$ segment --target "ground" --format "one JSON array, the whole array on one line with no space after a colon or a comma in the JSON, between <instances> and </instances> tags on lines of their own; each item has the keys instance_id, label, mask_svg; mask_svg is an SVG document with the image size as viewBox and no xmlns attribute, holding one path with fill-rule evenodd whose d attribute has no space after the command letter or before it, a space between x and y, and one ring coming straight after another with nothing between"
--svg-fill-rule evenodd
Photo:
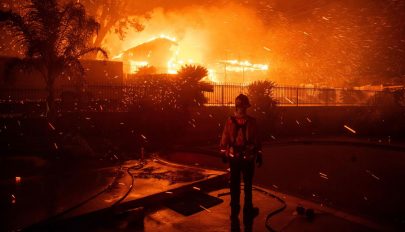
<instances>
[{"instance_id":1,"label":"ground","mask_svg":"<svg viewBox=\"0 0 405 232\"><path fill-rule=\"evenodd\" d=\"M1 181L1 200L2 228L6 230L22 228L55 228L59 230L79 229L111 231L134 228L141 231L155 231L159 228L168 231L199 231L204 228L210 231L229 231L232 226L236 228L238 224L229 220L229 197L226 186L227 164L222 163L220 157L213 152L203 152L204 148L199 148L200 152L173 152L148 159L145 164L138 166L139 161L131 161L118 166L52 176L24 177L18 184L15 178ZM264 146L264 166L256 169L254 199L254 204L260 208L260 214L253 222L253 231L266 231L266 224L278 231L399 231L404 228L404 203L401 196L405 195L405 188L403 184L404 150L396 146L376 146L368 144L306 143L270 144ZM297 206L314 209L315 217L313 221L294 213ZM275 196L284 201L287 206L285 210L273 216L266 223L266 216L282 205ZM242 229L246 224L241 213L239 225ZM186 215L177 207L180 203L187 212ZM133 183L130 175L136 176Z\"/></svg>"}]
</instances>

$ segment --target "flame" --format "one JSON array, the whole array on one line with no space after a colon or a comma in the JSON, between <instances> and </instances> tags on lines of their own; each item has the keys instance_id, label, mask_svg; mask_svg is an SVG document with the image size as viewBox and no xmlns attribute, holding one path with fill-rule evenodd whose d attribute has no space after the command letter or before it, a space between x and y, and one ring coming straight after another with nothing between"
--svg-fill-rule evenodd
<instances>
[{"instance_id":1,"label":"flame","mask_svg":"<svg viewBox=\"0 0 405 232\"><path fill-rule=\"evenodd\" d=\"M168 60L167 65L167 73L171 74L175 74L180 67L180 66L184 64L184 62L180 60L179 62L178 60L178 56L179 52L178 48L177 48L172 57ZM128 62L129 70L128 68L128 73L135 73L140 69L138 68L144 67L150 65L148 61L142 61L129 59L129 60L125 61ZM161 34L158 36L154 36L150 38L144 42L142 43L146 43L160 38L169 40L173 42L176 42L176 38L165 34ZM123 60L123 56L123 52L113 57L113 59L116 59Z\"/></svg>"},{"instance_id":2,"label":"flame","mask_svg":"<svg viewBox=\"0 0 405 232\"><path fill-rule=\"evenodd\" d=\"M208 69L208 75L207 79L212 82L220 82L217 77L216 72L214 69Z\"/></svg>"},{"instance_id":3,"label":"flame","mask_svg":"<svg viewBox=\"0 0 405 232\"><path fill-rule=\"evenodd\" d=\"M168 65L167 70L168 68L167 72L170 74L175 74L177 73L176 64L173 60L174 59L170 59L168 62L167 67Z\"/></svg>"},{"instance_id":4,"label":"flame","mask_svg":"<svg viewBox=\"0 0 405 232\"><path fill-rule=\"evenodd\" d=\"M179 58L180 50L177 46L173 52L173 54L167 62L166 72L170 74L176 74L180 68L184 65L189 64L193 64L197 63L192 58L182 59ZM133 60L129 59L130 60L127 60L129 68L128 71L130 73L136 73L140 67L149 66L147 65L152 65L154 64L150 64L146 61ZM147 40L144 43L152 41L157 39L162 38L169 40L173 42L175 42L178 40L174 37L169 35L163 34L158 35L160 36L155 36L151 37ZM123 52L113 57L113 59L123 60Z\"/></svg>"},{"instance_id":5,"label":"flame","mask_svg":"<svg viewBox=\"0 0 405 232\"><path fill-rule=\"evenodd\" d=\"M117 59L121 59L123 55L123 53L121 53L111 58L114 60Z\"/></svg>"},{"instance_id":6,"label":"flame","mask_svg":"<svg viewBox=\"0 0 405 232\"><path fill-rule=\"evenodd\" d=\"M152 37L148 40L146 41L149 42L159 38L166 39L167 39L173 42L176 42L177 39L174 37L164 34L160 34L159 36L154 36Z\"/></svg>"},{"instance_id":7,"label":"flame","mask_svg":"<svg viewBox=\"0 0 405 232\"><path fill-rule=\"evenodd\" d=\"M253 71L267 71L269 68L269 66L265 64L253 64L249 61L245 60L246 61L232 60L225 60L220 62L226 65L225 68L228 71L240 72Z\"/></svg>"},{"instance_id":8,"label":"flame","mask_svg":"<svg viewBox=\"0 0 405 232\"><path fill-rule=\"evenodd\" d=\"M179 65L182 65L183 61L178 61L176 62L179 53L179 49L177 48L173 55L169 60L167 64L167 72L170 74L176 74L178 69L179 69Z\"/></svg>"},{"instance_id":9,"label":"flame","mask_svg":"<svg viewBox=\"0 0 405 232\"><path fill-rule=\"evenodd\" d=\"M270 69L278 70L280 65L276 55L278 50L276 43L269 39L268 30L264 25L262 19L258 17L255 11L249 8L239 6L239 4L227 4L223 6L213 6L209 4L205 6L197 6L175 9L154 8L147 15L151 17L146 20L141 20L144 26L144 30L138 31L130 29L123 40L113 33L109 34L104 41L109 50L120 60L120 53L141 44L158 39L166 39L175 43L172 51L159 61L159 65L147 57L135 58L137 62L147 60L150 66L156 66L157 72L175 74L183 65L188 64L202 65L209 70L207 79L214 82L227 82L231 83L252 82L257 80L274 78L266 71ZM276 60L271 63L271 69L266 63L271 60ZM131 72L136 72L138 67L131 68ZM219 61L229 61L225 66ZM156 58L156 52L151 54ZM124 67L130 67L127 63ZM124 71L129 72L129 68Z\"/></svg>"},{"instance_id":10,"label":"flame","mask_svg":"<svg viewBox=\"0 0 405 232\"><path fill-rule=\"evenodd\" d=\"M128 61L129 63L129 73L135 73L137 72L139 68L143 67L148 66L148 62L146 61L138 61L130 60Z\"/></svg>"},{"instance_id":11,"label":"flame","mask_svg":"<svg viewBox=\"0 0 405 232\"><path fill-rule=\"evenodd\" d=\"M218 67L218 63L225 65L225 71L243 73L248 72L263 71L267 71L270 67L266 64L257 64L247 60L239 60L235 59L225 60L221 60L217 63L207 64L202 63L202 57L198 54L192 51L185 48L182 43L178 42L177 38L169 35L163 34L159 34L161 35L151 37L144 42L145 43L161 38L169 40L176 43L176 46L172 46L170 50L172 54L170 58L167 60L165 69L168 74L176 74L180 68L184 65L189 64L198 64L203 66L208 69L208 76L203 80L214 82L221 82L222 77L224 69L224 66ZM140 67L144 67L150 65L154 65L144 60L134 60L130 59L125 61L128 65L129 69L128 70L129 73L136 73ZM123 56L124 52L123 52L113 57L115 59L124 60ZM195 57L198 61L194 60Z\"/></svg>"}]
</instances>

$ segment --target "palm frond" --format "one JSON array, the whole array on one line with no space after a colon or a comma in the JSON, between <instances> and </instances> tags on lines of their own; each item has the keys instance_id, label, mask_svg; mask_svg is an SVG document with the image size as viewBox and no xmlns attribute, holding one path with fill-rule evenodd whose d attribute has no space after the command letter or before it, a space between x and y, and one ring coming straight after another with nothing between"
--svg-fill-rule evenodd
<instances>
[{"instance_id":1,"label":"palm frond","mask_svg":"<svg viewBox=\"0 0 405 232\"><path fill-rule=\"evenodd\" d=\"M181 68L178 72L178 77L179 77L188 81L195 81L197 82L204 78L204 77L208 75L208 71L205 67L198 65L185 65L181 67Z\"/></svg>"},{"instance_id":2,"label":"palm frond","mask_svg":"<svg viewBox=\"0 0 405 232\"><path fill-rule=\"evenodd\" d=\"M18 14L11 11L0 11L0 23L3 23L5 26L13 31L15 36L21 44L26 44L26 43L33 35L29 25L25 22L22 16Z\"/></svg>"},{"instance_id":3,"label":"palm frond","mask_svg":"<svg viewBox=\"0 0 405 232\"><path fill-rule=\"evenodd\" d=\"M53 32L56 31L57 27L58 27L59 13L60 12L59 7L57 0L31 0L31 4L29 7L30 10L28 15L31 20L30 21L34 22L38 25L37 29L41 29L44 31L39 31L37 32L42 32L41 34L51 31Z\"/></svg>"},{"instance_id":4,"label":"palm frond","mask_svg":"<svg viewBox=\"0 0 405 232\"><path fill-rule=\"evenodd\" d=\"M36 69L40 71L44 77L47 89L49 92L48 104L54 100L53 91L55 80L60 77L65 73L71 74L71 76L78 79L81 84L85 71L79 60L79 58L89 53L96 53L101 52L104 57L107 58L107 53L104 49L97 47L89 47L90 41L98 30L100 26L93 18L88 16L83 5L77 1L71 1L65 5L59 5L57 0L30 0L30 4L21 7L24 13L18 14L11 11L0 11L0 24L4 25L13 32L17 41L26 48L24 59L16 59L11 62L7 71L6 77L11 77L12 70L18 67L23 70L29 70Z\"/></svg>"}]
</instances>

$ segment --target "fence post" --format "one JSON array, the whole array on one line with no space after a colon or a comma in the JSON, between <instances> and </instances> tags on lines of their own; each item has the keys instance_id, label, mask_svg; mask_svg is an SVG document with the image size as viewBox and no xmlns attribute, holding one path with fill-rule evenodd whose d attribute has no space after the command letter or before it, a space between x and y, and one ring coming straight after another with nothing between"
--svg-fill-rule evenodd
<instances>
[{"instance_id":1,"label":"fence post","mask_svg":"<svg viewBox=\"0 0 405 232\"><path fill-rule=\"evenodd\" d=\"M334 91L335 105L336 107L338 104L338 96L341 96L339 95L338 95L338 91L336 88Z\"/></svg>"},{"instance_id":2,"label":"fence post","mask_svg":"<svg viewBox=\"0 0 405 232\"><path fill-rule=\"evenodd\" d=\"M296 87L296 105L298 108L299 104L299 89L300 88Z\"/></svg>"},{"instance_id":3,"label":"fence post","mask_svg":"<svg viewBox=\"0 0 405 232\"><path fill-rule=\"evenodd\" d=\"M221 102L223 106L224 104L224 84L222 84L221 87Z\"/></svg>"}]
</instances>

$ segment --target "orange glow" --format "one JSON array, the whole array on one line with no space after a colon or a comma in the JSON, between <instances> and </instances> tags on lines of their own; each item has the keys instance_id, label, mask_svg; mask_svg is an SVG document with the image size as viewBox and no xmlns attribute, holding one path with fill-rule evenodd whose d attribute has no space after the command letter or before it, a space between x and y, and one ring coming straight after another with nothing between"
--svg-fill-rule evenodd
<instances>
[{"instance_id":1,"label":"orange glow","mask_svg":"<svg viewBox=\"0 0 405 232\"><path fill-rule=\"evenodd\" d=\"M129 30L123 40L111 30L110 34L105 37L102 44L115 56L133 47L157 38L164 38L176 43L172 49L170 57L166 58L157 72L175 73L179 66L191 59L193 64L199 64L211 70L208 79L217 82L248 83L258 80L269 80L281 85L294 85L311 84L315 87L347 87L347 82L355 86L363 86L388 71L396 77L402 76L401 59L394 61L387 58L403 52L404 48L397 31L395 22L383 12L379 13L367 4L360 10L353 6L347 7L344 3L322 4L313 9L300 12L294 10L288 11L274 3L263 1L245 1L246 3L234 1L212 1L206 4L201 4L191 0L177 6L178 1L168 1L169 8L165 5L149 6L146 19L139 19L144 26L144 31ZM306 4L302 3L302 8L312 9ZM381 75L373 73L377 70L382 71ZM370 23L365 23L364 18L368 19ZM147 59L134 59L139 62ZM395 40L395 46L389 44Z\"/></svg>"},{"instance_id":2,"label":"orange glow","mask_svg":"<svg viewBox=\"0 0 405 232\"><path fill-rule=\"evenodd\" d=\"M143 67L148 66L148 62L146 61L138 61L130 60L128 61L129 65L129 73L135 73L137 72L139 68Z\"/></svg>"},{"instance_id":3,"label":"orange glow","mask_svg":"<svg viewBox=\"0 0 405 232\"><path fill-rule=\"evenodd\" d=\"M121 53L117 55L112 57L113 60L117 59L121 59L123 55L123 53Z\"/></svg>"},{"instance_id":4,"label":"orange glow","mask_svg":"<svg viewBox=\"0 0 405 232\"><path fill-rule=\"evenodd\" d=\"M180 50L181 44L176 44L169 48L171 55L167 62L167 66L164 71L170 74L176 74L179 69L184 65L189 64L195 64L194 59L196 56L198 60L198 55L187 53L190 57L186 58L182 57L180 59L180 54L184 54ZM255 64L247 60L241 61L235 59L233 60L226 60L218 61L217 64L224 65L226 72L235 72L239 73L261 71L267 71L270 67L266 64ZM125 58L124 52L123 52L113 57L113 59L121 60L127 63L129 67L127 70L128 73L136 73L141 67L152 66L154 65L145 60L143 61L135 60L131 58ZM210 67L208 63L208 77L204 80L214 82L221 82L218 78L218 71L219 73L218 67ZM146 43L155 41L160 38L169 40L174 43L178 40L176 38L163 34L158 36L154 36L138 46L140 46ZM150 50L149 53L153 53ZM150 56L148 53L148 59ZM129 54L132 55L132 52Z\"/></svg>"},{"instance_id":5,"label":"orange glow","mask_svg":"<svg viewBox=\"0 0 405 232\"><path fill-rule=\"evenodd\" d=\"M252 10L232 4L224 7L204 7L194 6L183 9L167 11L157 8L150 12L150 19L143 22L145 29L140 32L130 31L123 41L111 33L103 42L113 54L113 59L124 61L124 72L131 73L136 73L141 66L154 66L158 73L164 73L175 74L183 65L190 64L200 65L208 68L208 75L204 81L221 82L250 82L260 79L266 79L270 61L266 56L269 51L263 49L264 45L251 40L251 37L260 38L265 31L260 20ZM136 49L141 51L125 56Z\"/></svg>"},{"instance_id":6,"label":"orange glow","mask_svg":"<svg viewBox=\"0 0 405 232\"><path fill-rule=\"evenodd\" d=\"M227 65L225 70L238 72L251 71L265 71L269 69L268 65L264 64L253 64L250 62L246 60L245 61L231 60L220 61L223 63Z\"/></svg>"},{"instance_id":7,"label":"orange glow","mask_svg":"<svg viewBox=\"0 0 405 232\"><path fill-rule=\"evenodd\" d=\"M148 42L158 39L158 38L167 39L173 42L176 42L176 38L174 37L169 36L164 34L160 34L159 36L155 36L149 39Z\"/></svg>"}]
</instances>

